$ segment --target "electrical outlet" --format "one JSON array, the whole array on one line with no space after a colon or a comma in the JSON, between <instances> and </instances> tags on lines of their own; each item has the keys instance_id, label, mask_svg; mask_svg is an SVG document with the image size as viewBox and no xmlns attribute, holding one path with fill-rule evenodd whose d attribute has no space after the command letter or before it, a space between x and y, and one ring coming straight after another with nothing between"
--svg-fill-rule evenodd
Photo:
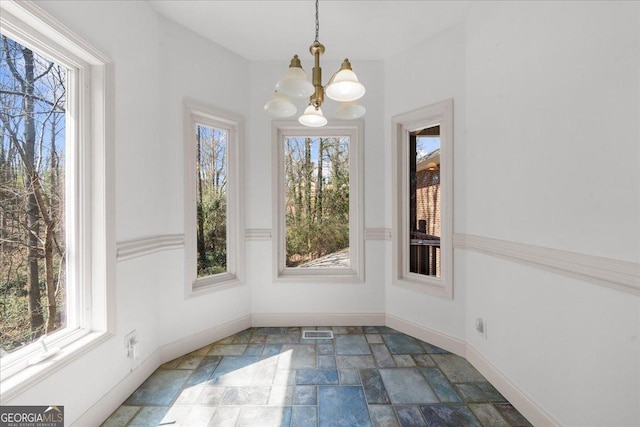
<instances>
[{"instance_id":1,"label":"electrical outlet","mask_svg":"<svg viewBox=\"0 0 640 427\"><path fill-rule=\"evenodd\" d=\"M127 358L134 359L138 359L137 348L138 342L135 329L133 331L126 335L124 340L125 348L125 354Z\"/></svg>"},{"instance_id":2,"label":"electrical outlet","mask_svg":"<svg viewBox=\"0 0 640 427\"><path fill-rule=\"evenodd\" d=\"M477 318L476 321L476 331L486 339L487 337L487 325L485 320L481 318Z\"/></svg>"}]
</instances>

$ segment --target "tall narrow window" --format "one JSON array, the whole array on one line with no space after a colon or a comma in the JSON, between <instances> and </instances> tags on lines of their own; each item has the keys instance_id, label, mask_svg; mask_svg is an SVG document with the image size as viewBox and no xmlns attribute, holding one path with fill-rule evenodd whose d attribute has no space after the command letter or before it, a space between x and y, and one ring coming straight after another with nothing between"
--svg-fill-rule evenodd
<instances>
[{"instance_id":1,"label":"tall narrow window","mask_svg":"<svg viewBox=\"0 0 640 427\"><path fill-rule=\"evenodd\" d=\"M112 286L115 257L113 222L113 148L108 139L108 59L77 37L31 2L0 2L0 319L0 373L3 398L10 400L25 380L43 377L62 366L77 353L106 339L113 326ZM35 341L41 341L49 348L48 355L56 354L55 359L45 357L44 347Z\"/></svg>"},{"instance_id":2,"label":"tall narrow window","mask_svg":"<svg viewBox=\"0 0 640 427\"><path fill-rule=\"evenodd\" d=\"M189 102L185 108L185 257L185 291L187 296L210 290L214 290L241 283L242 275L241 261L243 244L242 195L241 185L242 129L242 119L237 116L208 107Z\"/></svg>"},{"instance_id":3,"label":"tall narrow window","mask_svg":"<svg viewBox=\"0 0 640 427\"><path fill-rule=\"evenodd\" d=\"M13 40L5 35L0 35L0 259L0 286L2 290L2 321L0 325L0 347L7 352L13 352L46 334L50 334L65 327L69 318L67 297L73 297L68 293L66 259L68 253L65 187L68 161L66 157L67 83L67 70L64 66Z\"/></svg>"},{"instance_id":4,"label":"tall narrow window","mask_svg":"<svg viewBox=\"0 0 640 427\"><path fill-rule=\"evenodd\" d=\"M437 277L441 277L441 259L440 255L441 229L440 160L440 126L436 125L417 131L411 132L409 136L409 201L410 205L409 212L410 257L409 262L409 272Z\"/></svg>"},{"instance_id":5,"label":"tall narrow window","mask_svg":"<svg viewBox=\"0 0 640 427\"><path fill-rule=\"evenodd\" d=\"M453 298L453 249L452 245L453 221L453 102L449 100L394 117L394 162L395 204L393 226L393 275L395 284L409 286L414 289L449 298Z\"/></svg>"},{"instance_id":6,"label":"tall narrow window","mask_svg":"<svg viewBox=\"0 0 640 427\"><path fill-rule=\"evenodd\" d=\"M362 227L360 201L361 176L359 162L360 155L359 126L330 127L312 131L297 125L285 126L276 127L277 188L275 192L277 196L275 220L277 261L276 276L280 278L293 277L298 278L320 276L324 278L333 276L339 280L353 276L359 279L361 271L361 231Z\"/></svg>"},{"instance_id":7,"label":"tall narrow window","mask_svg":"<svg viewBox=\"0 0 640 427\"><path fill-rule=\"evenodd\" d=\"M198 277L202 277L227 272L227 196L226 192L227 176L227 147L228 131L198 124L196 124L196 133L197 203L197 263Z\"/></svg>"}]
</instances>

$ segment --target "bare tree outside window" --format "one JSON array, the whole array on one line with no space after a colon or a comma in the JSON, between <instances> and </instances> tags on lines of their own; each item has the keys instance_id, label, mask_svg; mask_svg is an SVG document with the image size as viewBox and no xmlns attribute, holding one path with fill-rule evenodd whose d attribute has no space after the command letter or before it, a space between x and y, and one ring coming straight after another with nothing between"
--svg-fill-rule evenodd
<instances>
[{"instance_id":1,"label":"bare tree outside window","mask_svg":"<svg viewBox=\"0 0 640 427\"><path fill-rule=\"evenodd\" d=\"M349 267L349 137L285 137L284 143L285 188L286 267Z\"/></svg>"},{"instance_id":2,"label":"bare tree outside window","mask_svg":"<svg viewBox=\"0 0 640 427\"><path fill-rule=\"evenodd\" d=\"M196 127L197 161L196 165L197 177L197 277L201 277L227 272L227 147L228 135L227 131L197 124Z\"/></svg>"},{"instance_id":3,"label":"bare tree outside window","mask_svg":"<svg viewBox=\"0 0 640 427\"><path fill-rule=\"evenodd\" d=\"M66 324L66 290L65 183L66 69L4 35L0 35L0 300L0 347L9 352L36 340L39 336L64 328Z\"/></svg>"}]
</instances>

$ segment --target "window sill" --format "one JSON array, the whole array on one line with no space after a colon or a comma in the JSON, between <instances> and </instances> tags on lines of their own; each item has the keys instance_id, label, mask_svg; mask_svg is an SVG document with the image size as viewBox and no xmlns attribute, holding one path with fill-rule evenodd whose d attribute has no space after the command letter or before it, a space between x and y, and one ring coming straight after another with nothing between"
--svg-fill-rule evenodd
<instances>
[{"instance_id":1,"label":"window sill","mask_svg":"<svg viewBox=\"0 0 640 427\"><path fill-rule=\"evenodd\" d=\"M288 268L283 271L279 271L274 279L277 282L285 282L289 283L298 282L326 283L353 284L360 284L364 282L364 278L357 272L351 269L338 269L326 268L318 269L306 268L302 269Z\"/></svg>"},{"instance_id":2,"label":"window sill","mask_svg":"<svg viewBox=\"0 0 640 427\"><path fill-rule=\"evenodd\" d=\"M221 274L197 279L192 285L186 296L186 298L198 297L199 296L243 285L243 283L236 275L228 273L223 273Z\"/></svg>"},{"instance_id":3,"label":"window sill","mask_svg":"<svg viewBox=\"0 0 640 427\"><path fill-rule=\"evenodd\" d=\"M7 378L2 378L0 382L0 388L2 392L0 404L5 405L13 399L31 387L75 360L89 351L95 348L113 336L112 334L104 331L90 333L62 348L56 355L37 364L30 366Z\"/></svg>"}]
</instances>

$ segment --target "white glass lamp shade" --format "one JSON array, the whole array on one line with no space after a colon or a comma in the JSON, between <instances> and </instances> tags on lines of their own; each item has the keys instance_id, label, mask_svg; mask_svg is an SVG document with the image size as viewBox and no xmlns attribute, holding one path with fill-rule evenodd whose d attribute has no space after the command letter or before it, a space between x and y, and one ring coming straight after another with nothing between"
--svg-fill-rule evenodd
<instances>
[{"instance_id":1,"label":"white glass lamp shade","mask_svg":"<svg viewBox=\"0 0 640 427\"><path fill-rule=\"evenodd\" d=\"M323 115L321 108L316 109L313 105L309 105L305 110L303 115L299 117L298 121L303 125L310 127L321 127L327 124L327 119Z\"/></svg>"},{"instance_id":2,"label":"white glass lamp shade","mask_svg":"<svg viewBox=\"0 0 640 427\"><path fill-rule=\"evenodd\" d=\"M293 116L297 112L297 108L291 101L289 97L283 94L276 92L272 98L264 105L264 110L273 116L278 118L287 117Z\"/></svg>"},{"instance_id":3,"label":"white glass lamp shade","mask_svg":"<svg viewBox=\"0 0 640 427\"><path fill-rule=\"evenodd\" d=\"M330 98L336 101L343 102L355 101L363 96L365 92L365 87L359 82L355 73L349 69L341 69L333 78L325 90L325 94Z\"/></svg>"},{"instance_id":4,"label":"white glass lamp shade","mask_svg":"<svg viewBox=\"0 0 640 427\"><path fill-rule=\"evenodd\" d=\"M276 90L281 93L289 96L299 98L308 97L315 93L315 87L308 81L305 71L300 67L289 67L287 71L281 80L276 83Z\"/></svg>"},{"instance_id":5,"label":"white glass lamp shade","mask_svg":"<svg viewBox=\"0 0 640 427\"><path fill-rule=\"evenodd\" d=\"M347 120L352 120L357 119L363 116L366 112L365 107L361 105L356 102L346 102L340 104L336 109L335 115L338 119Z\"/></svg>"}]
</instances>

